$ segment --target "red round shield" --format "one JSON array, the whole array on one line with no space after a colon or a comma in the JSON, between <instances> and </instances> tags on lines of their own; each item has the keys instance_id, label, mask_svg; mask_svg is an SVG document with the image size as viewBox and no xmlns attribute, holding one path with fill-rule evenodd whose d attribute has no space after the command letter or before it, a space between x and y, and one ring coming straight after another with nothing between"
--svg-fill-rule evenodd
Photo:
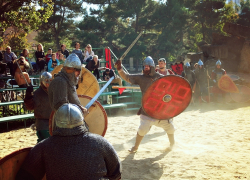
<instances>
[{"instance_id":1,"label":"red round shield","mask_svg":"<svg viewBox=\"0 0 250 180\"><path fill-rule=\"evenodd\" d=\"M184 111L189 104L191 100L192 96L192 90L190 85L188 81L180 76L173 75L170 75L159 78L152 83L145 93L142 98L142 107L145 112L151 117L155 119L164 120L177 116L179 114Z\"/></svg>"}]
</instances>

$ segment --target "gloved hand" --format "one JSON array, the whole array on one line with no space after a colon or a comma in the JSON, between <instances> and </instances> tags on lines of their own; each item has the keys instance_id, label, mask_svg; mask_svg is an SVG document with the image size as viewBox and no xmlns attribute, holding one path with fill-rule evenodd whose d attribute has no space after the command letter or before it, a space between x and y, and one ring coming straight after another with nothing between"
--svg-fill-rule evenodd
<instances>
[{"instance_id":1,"label":"gloved hand","mask_svg":"<svg viewBox=\"0 0 250 180\"><path fill-rule=\"evenodd\" d=\"M216 80L214 78L213 82L216 83Z\"/></svg>"},{"instance_id":2,"label":"gloved hand","mask_svg":"<svg viewBox=\"0 0 250 180\"><path fill-rule=\"evenodd\" d=\"M121 62L121 60L117 60L115 64L115 66L118 71L122 69Z\"/></svg>"},{"instance_id":3,"label":"gloved hand","mask_svg":"<svg viewBox=\"0 0 250 180\"><path fill-rule=\"evenodd\" d=\"M29 86L28 86L26 90L26 94L25 99L31 99L32 97L33 90L33 86L31 85Z\"/></svg>"}]
</instances>

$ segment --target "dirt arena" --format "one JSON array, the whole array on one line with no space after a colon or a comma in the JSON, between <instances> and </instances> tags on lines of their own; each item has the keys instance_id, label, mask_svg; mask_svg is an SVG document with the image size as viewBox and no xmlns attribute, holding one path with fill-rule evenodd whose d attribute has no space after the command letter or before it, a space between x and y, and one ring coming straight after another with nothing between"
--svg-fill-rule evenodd
<instances>
[{"instance_id":1,"label":"dirt arena","mask_svg":"<svg viewBox=\"0 0 250 180\"><path fill-rule=\"evenodd\" d=\"M151 180L160 179L164 180L189 179L208 179L215 180L250 179L250 160L249 156L250 148L250 103L232 103L228 104L210 103L195 106L191 105L181 114L173 119L176 129L175 135L176 141L176 145L171 152L165 150L169 144L167 136L161 128L156 127L152 127L151 131L145 136L137 153L131 155L127 150L133 146L136 133L139 123L139 116L134 115L110 117L107 132L105 138L109 140L117 151L123 166L122 179L130 180L145 179ZM0 133L0 158L20 148L32 146L36 145L36 134L29 128Z\"/></svg>"}]
</instances>

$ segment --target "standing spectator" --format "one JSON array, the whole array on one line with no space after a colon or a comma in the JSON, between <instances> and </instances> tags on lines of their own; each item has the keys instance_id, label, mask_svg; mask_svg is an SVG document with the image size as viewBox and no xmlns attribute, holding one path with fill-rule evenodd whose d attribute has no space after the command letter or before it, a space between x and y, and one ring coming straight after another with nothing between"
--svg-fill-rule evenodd
<instances>
[{"instance_id":1,"label":"standing spectator","mask_svg":"<svg viewBox=\"0 0 250 180\"><path fill-rule=\"evenodd\" d=\"M90 62L88 61L92 60L93 55L94 57L94 52L92 50L92 46L89 44L88 44L85 49L84 54L84 62Z\"/></svg>"},{"instance_id":2,"label":"standing spectator","mask_svg":"<svg viewBox=\"0 0 250 180\"><path fill-rule=\"evenodd\" d=\"M80 44L79 43L75 43L75 50L72 51L72 53L75 53L79 58L82 64L83 64L84 61L83 60L84 58L82 50L80 48Z\"/></svg>"},{"instance_id":3,"label":"standing spectator","mask_svg":"<svg viewBox=\"0 0 250 180\"><path fill-rule=\"evenodd\" d=\"M69 55L69 51L66 49L66 45L64 44L63 44L61 46L61 52L65 57L66 59Z\"/></svg>"},{"instance_id":4,"label":"standing spectator","mask_svg":"<svg viewBox=\"0 0 250 180\"><path fill-rule=\"evenodd\" d=\"M14 52L11 52L11 47L9 46L6 47L6 52L4 54L3 62L6 63L10 70L10 73L13 77L14 75L13 66L13 62L16 58L17 60L17 57Z\"/></svg>"},{"instance_id":5,"label":"standing spectator","mask_svg":"<svg viewBox=\"0 0 250 180\"><path fill-rule=\"evenodd\" d=\"M46 59L46 62L47 64L52 57L52 50L53 49L49 48L46 56L45 55Z\"/></svg>"},{"instance_id":6,"label":"standing spectator","mask_svg":"<svg viewBox=\"0 0 250 180\"><path fill-rule=\"evenodd\" d=\"M115 73L112 69L106 68L106 69L103 73L103 80L106 81L107 81L114 76L115 77L112 81L111 83L118 83L120 87L121 85L122 87L122 79L117 75Z\"/></svg>"},{"instance_id":7,"label":"standing spectator","mask_svg":"<svg viewBox=\"0 0 250 180\"><path fill-rule=\"evenodd\" d=\"M44 71L44 68L46 63L45 58L46 60L44 53L43 47L42 44L38 44L37 47L37 51L35 52L36 60L37 67L39 72Z\"/></svg>"},{"instance_id":8,"label":"standing spectator","mask_svg":"<svg viewBox=\"0 0 250 180\"><path fill-rule=\"evenodd\" d=\"M163 75L169 75L174 74L171 70L166 68L166 62L165 58L160 58L158 61L159 69L156 69L156 72L158 72Z\"/></svg>"},{"instance_id":9,"label":"standing spectator","mask_svg":"<svg viewBox=\"0 0 250 180\"><path fill-rule=\"evenodd\" d=\"M60 52L59 59L60 64L64 64L65 60L66 60L65 56L61 53Z\"/></svg>"},{"instance_id":10,"label":"standing spectator","mask_svg":"<svg viewBox=\"0 0 250 180\"><path fill-rule=\"evenodd\" d=\"M86 66L86 67L89 71L93 73L94 77L95 75L97 79L99 81L101 81L100 76L99 69L98 71L99 66L99 62L98 57L97 55L94 55L92 60L90 60Z\"/></svg>"},{"instance_id":11,"label":"standing spectator","mask_svg":"<svg viewBox=\"0 0 250 180\"><path fill-rule=\"evenodd\" d=\"M49 72L53 71L56 66L60 65L60 63L58 59L56 59L56 54L54 53L52 53L52 58L49 60L48 65L48 72Z\"/></svg>"}]
</instances>

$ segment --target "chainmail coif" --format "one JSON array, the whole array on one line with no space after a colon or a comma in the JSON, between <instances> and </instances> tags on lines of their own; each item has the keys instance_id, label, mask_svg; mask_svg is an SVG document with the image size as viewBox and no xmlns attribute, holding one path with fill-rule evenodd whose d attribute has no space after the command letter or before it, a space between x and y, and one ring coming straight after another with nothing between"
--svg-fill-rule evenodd
<instances>
[{"instance_id":1,"label":"chainmail coif","mask_svg":"<svg viewBox=\"0 0 250 180\"><path fill-rule=\"evenodd\" d=\"M105 178L112 179L110 180L120 179L121 175L121 165L118 157L112 145L105 139L101 136L87 132L87 128L83 125L70 129L58 128L53 132L53 136L39 143L31 150L17 175L17 179L22 179L23 177L31 179L31 175L36 179L42 179L45 173L47 180L97 180Z\"/></svg>"}]
</instances>

